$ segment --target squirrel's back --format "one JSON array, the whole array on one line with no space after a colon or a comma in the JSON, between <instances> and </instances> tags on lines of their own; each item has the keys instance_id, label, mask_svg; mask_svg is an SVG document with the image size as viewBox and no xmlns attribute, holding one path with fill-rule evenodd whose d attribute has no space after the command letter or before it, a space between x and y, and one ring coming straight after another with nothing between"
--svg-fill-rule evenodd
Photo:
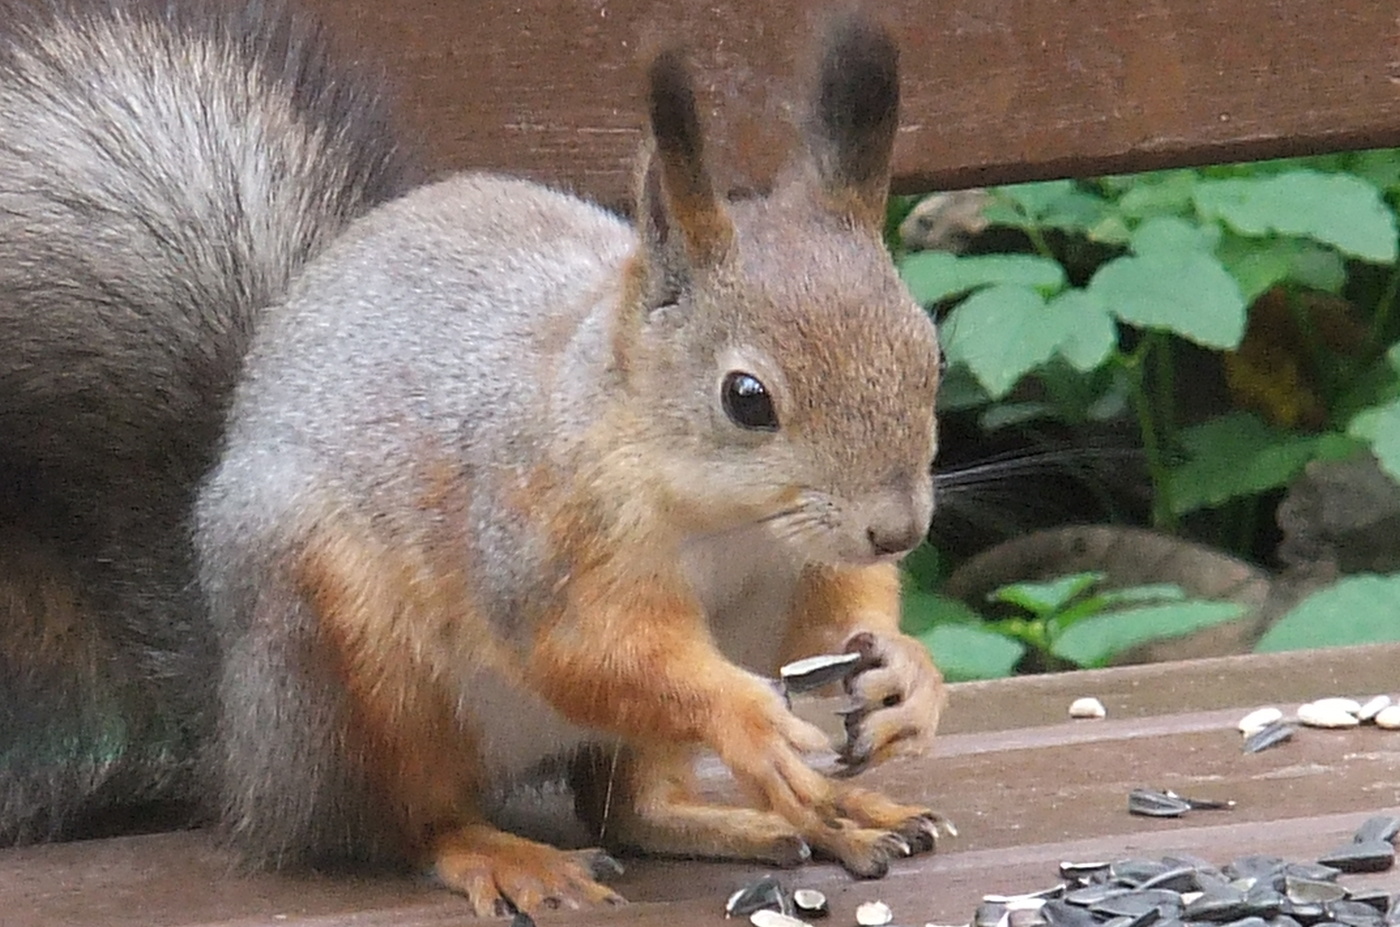
<instances>
[{"instance_id":1,"label":"squirrel's back","mask_svg":"<svg viewBox=\"0 0 1400 927\"><path fill-rule=\"evenodd\" d=\"M0 366L0 843L81 832L86 816L129 801L187 796L208 711L211 649L192 591L187 517L195 485L213 460L224 416L259 310L281 298L298 271L357 216L414 185L420 173L400 146L374 78L336 65L320 29L291 16L276 3L137 0L5 0L0 7Z\"/></svg>"}]
</instances>

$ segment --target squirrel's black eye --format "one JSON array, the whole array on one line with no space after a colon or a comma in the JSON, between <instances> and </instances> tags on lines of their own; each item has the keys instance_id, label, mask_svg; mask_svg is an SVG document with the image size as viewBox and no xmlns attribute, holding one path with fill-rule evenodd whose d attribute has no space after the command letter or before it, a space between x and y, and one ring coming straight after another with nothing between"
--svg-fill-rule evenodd
<instances>
[{"instance_id":1,"label":"squirrel's black eye","mask_svg":"<svg viewBox=\"0 0 1400 927\"><path fill-rule=\"evenodd\" d=\"M729 419L741 427L753 430L773 431L778 429L779 425L772 399L763 383L752 375L741 371L732 371L725 376L721 390L722 406Z\"/></svg>"}]
</instances>

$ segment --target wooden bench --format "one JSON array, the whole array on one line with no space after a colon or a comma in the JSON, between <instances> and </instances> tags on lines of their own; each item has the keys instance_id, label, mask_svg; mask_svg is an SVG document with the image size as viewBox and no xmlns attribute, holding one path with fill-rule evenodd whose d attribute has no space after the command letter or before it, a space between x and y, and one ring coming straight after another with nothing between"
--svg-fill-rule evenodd
<instances>
[{"instance_id":1,"label":"wooden bench","mask_svg":"<svg viewBox=\"0 0 1400 927\"><path fill-rule=\"evenodd\" d=\"M900 862L885 881L855 882L828 864L787 874L789 883L821 887L833 898L833 925L850 925L856 903L882 897L903 924L966 923L983 892L1021 892L1050 885L1060 859L1187 851L1220 863L1249 851L1309 859L1339 843L1370 813L1400 814L1400 733L1308 731L1278 749L1246 757L1232 727L1241 713L1264 702L1288 706L1318 695L1394 692L1400 684L1400 647L1220 659L956 686L936 756L868 772L870 784L945 809L962 829L938 854ZM1394 10L1369 0L1263 0L1136 0L1112 5L1034 0L892 0L884 5L902 38L906 93L894 184L901 192L1400 144L1400 54ZM434 0L301 0L319 8L351 48L381 63L407 96L407 121L423 138L435 167L507 170L567 186L611 204L623 204L640 125L635 62L639 46L661 35L691 36L720 167L732 185L760 184L777 168L809 6L802 1L478 0L453 4ZM196 832L19 849L0 853L0 924L20 926L442 925L475 923L460 900L413 879L238 874L205 833ZM635 860L617 886L634 904L614 912L541 916L541 924L718 925L728 891L764 870L753 865ZM1160 821L1127 815L1126 792L1144 784L1237 801L1234 810ZM1080 694L1095 694L1109 706L1107 721L1069 723L1065 706ZM1347 880L1400 892L1400 875L1393 871Z\"/></svg>"}]
</instances>

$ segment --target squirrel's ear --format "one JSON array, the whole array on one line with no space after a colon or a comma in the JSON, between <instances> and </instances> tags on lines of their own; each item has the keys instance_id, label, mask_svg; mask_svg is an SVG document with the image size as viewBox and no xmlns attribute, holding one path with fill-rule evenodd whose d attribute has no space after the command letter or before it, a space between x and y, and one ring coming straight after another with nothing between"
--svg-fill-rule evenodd
<instances>
[{"instance_id":1,"label":"squirrel's ear","mask_svg":"<svg viewBox=\"0 0 1400 927\"><path fill-rule=\"evenodd\" d=\"M820 183L832 209L878 231L884 227L893 146L898 123L899 94L898 49L890 34L878 23L850 9L829 19L821 46L814 99L808 116L807 143Z\"/></svg>"},{"instance_id":2,"label":"squirrel's ear","mask_svg":"<svg viewBox=\"0 0 1400 927\"><path fill-rule=\"evenodd\" d=\"M690 277L690 271L714 266L723 260L732 245L734 229L723 203L716 197L703 157L703 139L690 75L680 51L671 48L654 56L648 70L648 93L651 136L639 178L636 209L638 227L648 251L654 277L678 285Z\"/></svg>"}]
</instances>

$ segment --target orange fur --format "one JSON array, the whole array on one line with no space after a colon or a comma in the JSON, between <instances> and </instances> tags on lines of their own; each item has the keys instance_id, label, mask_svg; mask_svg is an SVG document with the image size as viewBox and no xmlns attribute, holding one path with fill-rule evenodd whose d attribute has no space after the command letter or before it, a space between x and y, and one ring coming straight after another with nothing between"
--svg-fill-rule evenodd
<instances>
[{"instance_id":1,"label":"orange fur","mask_svg":"<svg viewBox=\"0 0 1400 927\"><path fill-rule=\"evenodd\" d=\"M401 812L406 846L422 848L433 831L453 828L479 785L476 775L479 765L470 733L462 729L428 656L436 632L431 621L447 617L442 606L453 601L454 629L479 623L462 619L463 598L459 584L444 581L365 537L322 529L302 555L297 569L299 582L317 615L322 639L329 644L352 706L351 754L362 757L370 777Z\"/></svg>"},{"instance_id":2,"label":"orange fur","mask_svg":"<svg viewBox=\"0 0 1400 927\"><path fill-rule=\"evenodd\" d=\"M900 613L900 581L898 569L892 563L860 567L810 566L804 571L798 594L791 609L781 652L783 662L815 654L840 651L852 634L862 630L893 634L898 632Z\"/></svg>"}]
</instances>

